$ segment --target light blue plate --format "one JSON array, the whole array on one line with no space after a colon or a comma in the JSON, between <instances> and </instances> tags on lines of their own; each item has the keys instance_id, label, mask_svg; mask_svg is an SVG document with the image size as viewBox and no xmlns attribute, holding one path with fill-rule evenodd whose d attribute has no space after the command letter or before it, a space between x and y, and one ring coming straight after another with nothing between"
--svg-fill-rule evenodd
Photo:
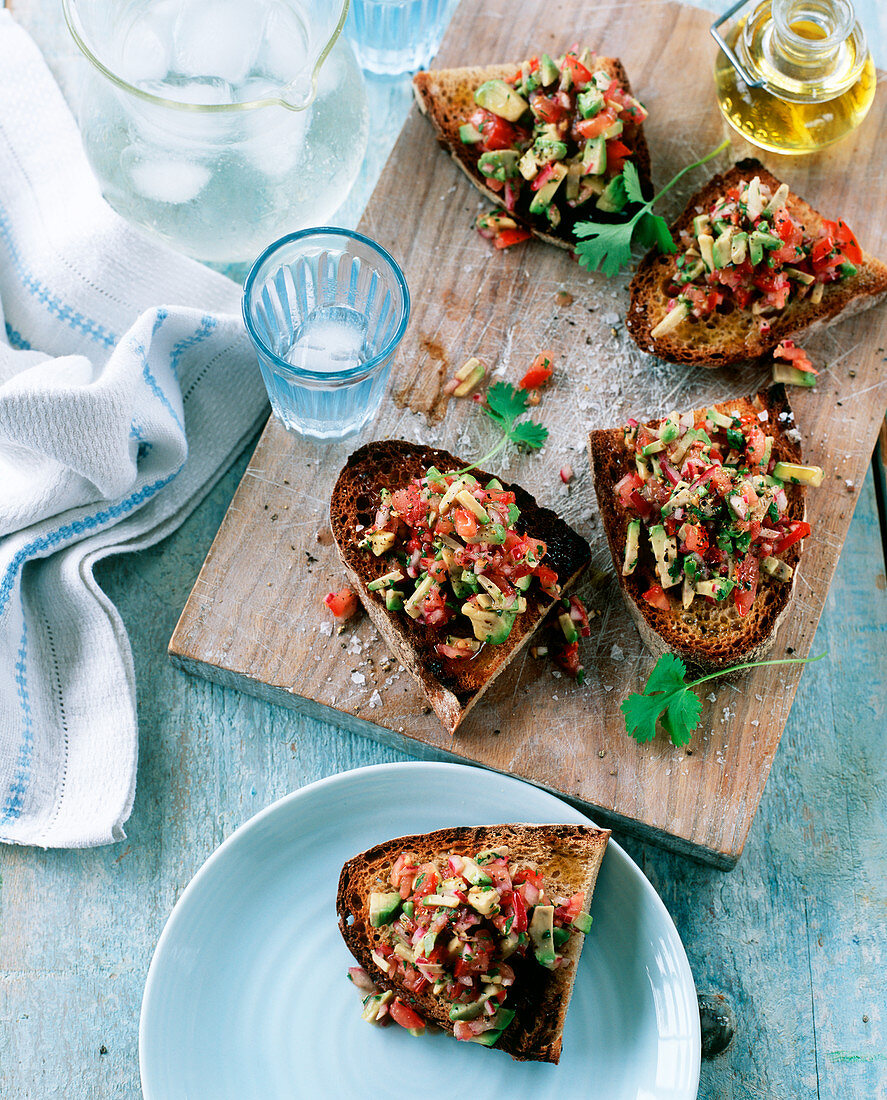
<instances>
[{"instance_id":1,"label":"light blue plate","mask_svg":"<svg viewBox=\"0 0 887 1100\"><path fill-rule=\"evenodd\" d=\"M612 841L608 847L592 904L594 924L581 957L559 1066L514 1062L508 1055L437 1034L418 1040L399 1028L377 1029L360 1020L361 998L344 974L353 961L338 933L335 902L339 872L346 859L376 843L400 835L458 825L505 822L584 823L588 819L557 798L525 783L474 767L418 762L361 768L315 783L278 801L242 826L211 856L181 896L161 936L149 970L140 1022L140 1069L145 1100L363 1100L374 1095L403 1096L483 1095L484 1100L566 1100L695 1100L700 1062L699 1017L692 975L675 927L653 888L633 861Z\"/></svg>"}]
</instances>

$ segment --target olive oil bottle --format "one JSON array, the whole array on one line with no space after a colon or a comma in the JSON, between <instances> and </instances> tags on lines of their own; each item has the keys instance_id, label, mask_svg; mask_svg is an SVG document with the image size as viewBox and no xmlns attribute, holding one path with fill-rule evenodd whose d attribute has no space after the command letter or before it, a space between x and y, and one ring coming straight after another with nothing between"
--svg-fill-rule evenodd
<instances>
[{"instance_id":1,"label":"olive oil bottle","mask_svg":"<svg viewBox=\"0 0 887 1100\"><path fill-rule=\"evenodd\" d=\"M779 153L796 154L810 153L839 140L858 126L873 103L876 85L876 70L850 0L765 0L727 33L715 66L717 97L722 112L730 125L751 143Z\"/></svg>"}]
</instances>

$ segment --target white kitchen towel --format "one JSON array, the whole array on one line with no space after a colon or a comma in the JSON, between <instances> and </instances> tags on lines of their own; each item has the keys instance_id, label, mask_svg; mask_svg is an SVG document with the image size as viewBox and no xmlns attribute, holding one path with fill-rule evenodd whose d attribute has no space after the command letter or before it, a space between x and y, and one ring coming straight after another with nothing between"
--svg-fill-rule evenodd
<instances>
[{"instance_id":1,"label":"white kitchen towel","mask_svg":"<svg viewBox=\"0 0 887 1100\"><path fill-rule=\"evenodd\" d=\"M151 545L179 526L268 413L265 394L239 314L239 289L234 283L156 243L124 222L105 204L84 155L74 119L34 43L4 10L0 14L0 841L53 847L86 847L120 840L134 797L138 745L133 662L122 618L94 581L93 567L102 556Z\"/></svg>"}]
</instances>

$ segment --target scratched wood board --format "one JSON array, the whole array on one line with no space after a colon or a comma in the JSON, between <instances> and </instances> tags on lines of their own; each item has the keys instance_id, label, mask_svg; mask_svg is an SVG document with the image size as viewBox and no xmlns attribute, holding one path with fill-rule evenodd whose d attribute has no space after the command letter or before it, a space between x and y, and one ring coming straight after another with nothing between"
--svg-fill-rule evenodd
<instances>
[{"instance_id":1,"label":"scratched wood board","mask_svg":"<svg viewBox=\"0 0 887 1100\"><path fill-rule=\"evenodd\" d=\"M628 279L588 275L561 251L537 242L496 253L471 228L485 203L436 143L428 122L412 110L359 227L387 247L403 265L414 302L410 326L395 359L390 398L365 438L408 438L473 458L485 452L496 437L471 402L446 399L442 385L467 355L478 354L494 366L496 376L517 381L538 349L552 348L557 369L537 411L552 433L541 456L506 455L499 469L557 510L590 541L594 564L579 593L599 614L581 654L589 676L581 687L561 677L549 663L522 654L453 736L445 733L412 680L391 657L365 617L338 636L325 625L322 596L344 578L327 530L328 500L337 471L360 440L322 447L300 440L269 421L170 641L170 655L179 667L396 745L417 756L466 760L513 774L591 807L596 816L728 869L742 852L802 672L795 667L768 668L706 686L702 724L685 751L660 738L642 747L626 736L618 705L629 691L640 689L652 665L622 603L596 510L585 455L587 430L749 393L767 381L767 370L754 366L713 371L665 364L639 351L624 329ZM727 132L713 98L710 14L675 4L651 2L584 6L581 25L573 3L462 4L441 47L437 65L483 64L545 50L555 54L578 37L624 61L636 92L650 109L647 134L658 184L720 142ZM792 612L778 634L773 656L809 650L887 402L885 310L878 307L804 342L823 372L815 391L791 391L807 459L828 471L822 490L809 492L808 515L815 530L805 549ZM887 95L881 86L869 118L853 137L811 158L787 158L758 153L735 136L730 154L684 178L663 212L672 217L713 169L753 152L827 216L845 216L873 253L887 257L887 225L870 215L881 206L887 154L876 139L886 121ZM564 487L557 471L572 464L577 478Z\"/></svg>"}]
</instances>

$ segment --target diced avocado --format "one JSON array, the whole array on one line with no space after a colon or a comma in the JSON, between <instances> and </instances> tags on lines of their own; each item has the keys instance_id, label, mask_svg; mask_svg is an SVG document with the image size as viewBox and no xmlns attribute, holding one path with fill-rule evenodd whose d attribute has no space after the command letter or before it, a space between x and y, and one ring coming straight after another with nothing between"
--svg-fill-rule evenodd
<instances>
[{"instance_id":1,"label":"diced avocado","mask_svg":"<svg viewBox=\"0 0 887 1100\"><path fill-rule=\"evenodd\" d=\"M578 641L579 637L579 633L568 611L560 615L558 620L565 638L568 644Z\"/></svg>"},{"instance_id":2,"label":"diced avocado","mask_svg":"<svg viewBox=\"0 0 887 1100\"><path fill-rule=\"evenodd\" d=\"M473 125L468 123L460 125L459 130L459 136L462 142L466 144L475 144L483 141L483 134Z\"/></svg>"},{"instance_id":3,"label":"diced avocado","mask_svg":"<svg viewBox=\"0 0 887 1100\"><path fill-rule=\"evenodd\" d=\"M522 577L518 578L514 581L515 587L520 591L524 592L528 590L532 582L533 574L528 574Z\"/></svg>"},{"instance_id":4,"label":"diced avocado","mask_svg":"<svg viewBox=\"0 0 887 1100\"><path fill-rule=\"evenodd\" d=\"M603 212L612 213L620 212L628 202L624 186L620 176L616 176L608 182L603 192L596 201L596 207Z\"/></svg>"},{"instance_id":5,"label":"diced avocado","mask_svg":"<svg viewBox=\"0 0 887 1100\"><path fill-rule=\"evenodd\" d=\"M371 550L374 555L378 557L392 548L396 538L396 533L388 531L372 531L358 543L358 548L364 550Z\"/></svg>"},{"instance_id":6,"label":"diced avocado","mask_svg":"<svg viewBox=\"0 0 887 1100\"><path fill-rule=\"evenodd\" d=\"M518 169L522 177L529 181L533 180L538 175L539 167L531 146L522 156L518 163Z\"/></svg>"},{"instance_id":7,"label":"diced avocado","mask_svg":"<svg viewBox=\"0 0 887 1100\"><path fill-rule=\"evenodd\" d=\"M491 886L487 887L473 886L469 890L467 896L469 905L482 916L489 916L499 912L499 892Z\"/></svg>"},{"instance_id":8,"label":"diced avocado","mask_svg":"<svg viewBox=\"0 0 887 1100\"><path fill-rule=\"evenodd\" d=\"M695 217L693 221L693 230L694 236L698 238L701 234L710 234L711 228L711 222L708 214L702 214Z\"/></svg>"},{"instance_id":9,"label":"diced avocado","mask_svg":"<svg viewBox=\"0 0 887 1100\"><path fill-rule=\"evenodd\" d=\"M748 243L748 257L750 264L754 267L762 262L764 253L763 245L758 235L754 232L749 236Z\"/></svg>"},{"instance_id":10,"label":"diced avocado","mask_svg":"<svg viewBox=\"0 0 887 1100\"><path fill-rule=\"evenodd\" d=\"M519 155L517 151L509 149L484 152L478 160L478 169L484 176L504 182L517 176Z\"/></svg>"},{"instance_id":11,"label":"diced avocado","mask_svg":"<svg viewBox=\"0 0 887 1100\"><path fill-rule=\"evenodd\" d=\"M678 436L680 429L678 414L675 412L669 414L662 426L659 438L665 444L673 442Z\"/></svg>"},{"instance_id":12,"label":"diced avocado","mask_svg":"<svg viewBox=\"0 0 887 1100\"><path fill-rule=\"evenodd\" d=\"M765 208L768 211L774 213L786 205L786 201L790 192L789 185L785 183L781 183Z\"/></svg>"},{"instance_id":13,"label":"diced avocado","mask_svg":"<svg viewBox=\"0 0 887 1100\"><path fill-rule=\"evenodd\" d=\"M421 612L421 603L429 593L434 581L430 576L426 576L416 587L413 593L405 603L404 609L411 618L418 618Z\"/></svg>"},{"instance_id":14,"label":"diced avocado","mask_svg":"<svg viewBox=\"0 0 887 1100\"><path fill-rule=\"evenodd\" d=\"M464 508L468 511L474 514L481 524L490 524L490 515L466 488L456 494L455 500Z\"/></svg>"},{"instance_id":15,"label":"diced avocado","mask_svg":"<svg viewBox=\"0 0 887 1100\"><path fill-rule=\"evenodd\" d=\"M811 285L815 282L815 276L790 266L786 266L783 271L787 276L806 286Z\"/></svg>"},{"instance_id":16,"label":"diced avocado","mask_svg":"<svg viewBox=\"0 0 887 1100\"><path fill-rule=\"evenodd\" d=\"M583 119L591 118L597 115L603 106L604 100L603 94L596 87L590 87L577 95L577 107Z\"/></svg>"},{"instance_id":17,"label":"diced avocado","mask_svg":"<svg viewBox=\"0 0 887 1100\"><path fill-rule=\"evenodd\" d=\"M581 161L583 174L590 175L600 175L606 170L606 140L600 136L586 140Z\"/></svg>"},{"instance_id":18,"label":"diced avocado","mask_svg":"<svg viewBox=\"0 0 887 1100\"><path fill-rule=\"evenodd\" d=\"M786 582L790 581L793 575L793 569L790 565L771 556L767 556L761 562L761 568L776 579L780 581Z\"/></svg>"},{"instance_id":19,"label":"diced avocado","mask_svg":"<svg viewBox=\"0 0 887 1100\"><path fill-rule=\"evenodd\" d=\"M802 371L788 363L774 362L771 381L811 388L816 385L817 376L810 371Z\"/></svg>"},{"instance_id":20,"label":"diced avocado","mask_svg":"<svg viewBox=\"0 0 887 1100\"><path fill-rule=\"evenodd\" d=\"M509 121L514 122L518 121L528 108L528 102L516 92L512 86L502 79L494 79L484 82L475 92L474 97L476 104Z\"/></svg>"},{"instance_id":21,"label":"diced avocado","mask_svg":"<svg viewBox=\"0 0 887 1100\"><path fill-rule=\"evenodd\" d=\"M556 960L553 939L553 928L554 906L550 905L536 905L528 928L529 936L535 947L535 957L540 964L550 969L554 968Z\"/></svg>"},{"instance_id":22,"label":"diced avocado","mask_svg":"<svg viewBox=\"0 0 887 1100\"><path fill-rule=\"evenodd\" d=\"M645 457L660 453L666 449L666 443L661 439L657 439L642 448L642 452Z\"/></svg>"},{"instance_id":23,"label":"diced avocado","mask_svg":"<svg viewBox=\"0 0 887 1100\"><path fill-rule=\"evenodd\" d=\"M404 577L403 573L396 569L389 572L367 584L368 591L376 591L393 587L393 584L402 581Z\"/></svg>"},{"instance_id":24,"label":"diced avocado","mask_svg":"<svg viewBox=\"0 0 887 1100\"><path fill-rule=\"evenodd\" d=\"M471 885L483 887L489 887L492 883L492 878L473 860L466 857L462 870L462 874Z\"/></svg>"},{"instance_id":25,"label":"diced avocado","mask_svg":"<svg viewBox=\"0 0 887 1100\"><path fill-rule=\"evenodd\" d=\"M466 602L462 607L462 612L471 620L475 637L480 641L494 645L503 644L508 637L515 621L516 613L507 611L496 611L482 608Z\"/></svg>"},{"instance_id":26,"label":"diced avocado","mask_svg":"<svg viewBox=\"0 0 887 1100\"><path fill-rule=\"evenodd\" d=\"M466 539L466 542L472 545L476 545L482 543L493 545L501 545L506 541L507 533L504 525L497 523L487 525L483 525L478 528L476 534Z\"/></svg>"},{"instance_id":27,"label":"diced avocado","mask_svg":"<svg viewBox=\"0 0 887 1100\"><path fill-rule=\"evenodd\" d=\"M556 63L547 53L543 53L540 62L539 72L542 85L547 86L558 81L560 77L560 71Z\"/></svg>"},{"instance_id":28,"label":"diced avocado","mask_svg":"<svg viewBox=\"0 0 887 1100\"><path fill-rule=\"evenodd\" d=\"M403 610L403 599L404 595L403 591L392 589L386 589L384 593L385 603L386 609L390 611Z\"/></svg>"},{"instance_id":29,"label":"diced avocado","mask_svg":"<svg viewBox=\"0 0 887 1100\"><path fill-rule=\"evenodd\" d=\"M486 373L486 365L478 358L472 355L455 373L455 378L460 383L453 391L453 397L461 397L468 396L484 378ZM515 228L514 223L507 228Z\"/></svg>"},{"instance_id":30,"label":"diced avocado","mask_svg":"<svg viewBox=\"0 0 887 1100\"><path fill-rule=\"evenodd\" d=\"M715 269L715 265L713 253L714 239L709 233L703 233L698 236L697 241L702 260L707 270L711 272Z\"/></svg>"},{"instance_id":31,"label":"diced avocado","mask_svg":"<svg viewBox=\"0 0 887 1100\"><path fill-rule=\"evenodd\" d=\"M585 934L589 933L592 927L593 919L589 913L583 911L578 914L572 922L572 926L581 932Z\"/></svg>"},{"instance_id":32,"label":"diced avocado","mask_svg":"<svg viewBox=\"0 0 887 1100\"><path fill-rule=\"evenodd\" d=\"M556 927L553 930L553 937L554 947L559 950L561 948L567 943L570 937L570 928Z\"/></svg>"},{"instance_id":33,"label":"diced avocado","mask_svg":"<svg viewBox=\"0 0 887 1100\"><path fill-rule=\"evenodd\" d=\"M365 999L361 1018L371 1023L376 1023L379 1017L379 1011L382 1006L386 1005L392 1001L394 997L394 990L387 990L381 994L371 995Z\"/></svg>"},{"instance_id":34,"label":"diced avocado","mask_svg":"<svg viewBox=\"0 0 887 1100\"><path fill-rule=\"evenodd\" d=\"M738 231L733 234L731 241L731 249L730 262L734 265L740 265L745 261L748 247L748 234L744 231Z\"/></svg>"},{"instance_id":35,"label":"diced avocado","mask_svg":"<svg viewBox=\"0 0 887 1100\"><path fill-rule=\"evenodd\" d=\"M720 602L726 598L735 586L735 582L731 579L724 577L719 577L706 581L698 581L695 585L695 590L698 595L710 597Z\"/></svg>"},{"instance_id":36,"label":"diced avocado","mask_svg":"<svg viewBox=\"0 0 887 1100\"><path fill-rule=\"evenodd\" d=\"M731 226L722 232L714 242L712 253L715 267L719 269L724 267L731 263L732 241L733 232Z\"/></svg>"},{"instance_id":37,"label":"diced avocado","mask_svg":"<svg viewBox=\"0 0 887 1100\"><path fill-rule=\"evenodd\" d=\"M651 331L651 337L656 338L665 335L677 329L680 325L690 314L690 305L685 299L678 297L675 301L675 305Z\"/></svg>"},{"instance_id":38,"label":"diced avocado","mask_svg":"<svg viewBox=\"0 0 887 1100\"><path fill-rule=\"evenodd\" d=\"M534 142L532 148L535 160L541 165L563 160L567 154L567 146L563 141L555 140L545 137L539 137Z\"/></svg>"},{"instance_id":39,"label":"diced avocado","mask_svg":"<svg viewBox=\"0 0 887 1100\"><path fill-rule=\"evenodd\" d=\"M672 568L675 564L677 559L677 546L675 538L667 534L663 525L657 524L650 528L650 541L657 562L656 570L663 588L668 588L680 582L680 575L672 575Z\"/></svg>"},{"instance_id":40,"label":"diced avocado","mask_svg":"<svg viewBox=\"0 0 887 1100\"><path fill-rule=\"evenodd\" d=\"M485 1004L490 998L492 994L484 994L477 1001L466 1004L455 1004L450 1008L449 1017L451 1021L466 1021L475 1019L483 1014Z\"/></svg>"},{"instance_id":41,"label":"diced avocado","mask_svg":"<svg viewBox=\"0 0 887 1100\"><path fill-rule=\"evenodd\" d=\"M821 487L823 476L822 468L815 466L808 466L780 461L776 463L772 472L773 476L783 481L789 481L796 484L805 484L814 487Z\"/></svg>"},{"instance_id":42,"label":"diced avocado","mask_svg":"<svg viewBox=\"0 0 887 1100\"><path fill-rule=\"evenodd\" d=\"M609 73L606 70L601 69L594 71L592 78L593 85L604 94L609 90L612 79Z\"/></svg>"},{"instance_id":43,"label":"diced avocado","mask_svg":"<svg viewBox=\"0 0 887 1100\"><path fill-rule=\"evenodd\" d=\"M778 249L783 246L783 241L777 236L764 230L759 229L752 232L752 236L757 235L761 243L766 250L770 251Z\"/></svg>"},{"instance_id":44,"label":"diced avocado","mask_svg":"<svg viewBox=\"0 0 887 1100\"><path fill-rule=\"evenodd\" d=\"M470 1041L474 1042L487 1047L493 1047L504 1031L510 1024L516 1013L512 1010L500 1008L496 1015L497 1027L473 1037Z\"/></svg>"},{"instance_id":45,"label":"diced avocado","mask_svg":"<svg viewBox=\"0 0 887 1100\"><path fill-rule=\"evenodd\" d=\"M623 133L624 129L624 124L622 120L617 118L607 129L602 132L601 136L606 140L607 140L617 137Z\"/></svg>"},{"instance_id":46,"label":"diced avocado","mask_svg":"<svg viewBox=\"0 0 887 1100\"><path fill-rule=\"evenodd\" d=\"M410 900L403 903L403 911L405 915L411 918L414 916L414 912L415 908L414 902Z\"/></svg>"},{"instance_id":47,"label":"diced avocado","mask_svg":"<svg viewBox=\"0 0 887 1100\"><path fill-rule=\"evenodd\" d=\"M391 922L400 908L402 899L398 892L383 893L379 892L371 892L369 896L369 915L371 927L377 928Z\"/></svg>"},{"instance_id":48,"label":"diced avocado","mask_svg":"<svg viewBox=\"0 0 887 1100\"><path fill-rule=\"evenodd\" d=\"M706 421L712 423L718 427L725 428L732 428L732 418L719 412L714 408L709 408L706 412Z\"/></svg>"},{"instance_id":49,"label":"diced avocado","mask_svg":"<svg viewBox=\"0 0 887 1100\"><path fill-rule=\"evenodd\" d=\"M559 162L553 166L553 174L549 180L543 184L535 194L530 205L530 212L536 214L545 213L550 205L559 186L567 174L567 167Z\"/></svg>"},{"instance_id":50,"label":"diced avocado","mask_svg":"<svg viewBox=\"0 0 887 1100\"><path fill-rule=\"evenodd\" d=\"M759 177L755 176L747 186L744 197L748 217L752 222L756 221L762 212L763 208L763 198L761 193Z\"/></svg>"},{"instance_id":51,"label":"diced avocado","mask_svg":"<svg viewBox=\"0 0 887 1100\"><path fill-rule=\"evenodd\" d=\"M493 492L500 492L505 491L501 482L498 478L493 477L489 479L486 485L486 491Z\"/></svg>"},{"instance_id":52,"label":"diced avocado","mask_svg":"<svg viewBox=\"0 0 887 1100\"><path fill-rule=\"evenodd\" d=\"M637 565L639 552L640 520L636 519L630 521L628 525L627 531L624 562L622 569L622 575L627 576L633 573Z\"/></svg>"},{"instance_id":53,"label":"diced avocado","mask_svg":"<svg viewBox=\"0 0 887 1100\"><path fill-rule=\"evenodd\" d=\"M446 484L444 478L444 474L433 465L426 470L426 480L430 488L437 486L441 490L445 490Z\"/></svg>"}]
</instances>

